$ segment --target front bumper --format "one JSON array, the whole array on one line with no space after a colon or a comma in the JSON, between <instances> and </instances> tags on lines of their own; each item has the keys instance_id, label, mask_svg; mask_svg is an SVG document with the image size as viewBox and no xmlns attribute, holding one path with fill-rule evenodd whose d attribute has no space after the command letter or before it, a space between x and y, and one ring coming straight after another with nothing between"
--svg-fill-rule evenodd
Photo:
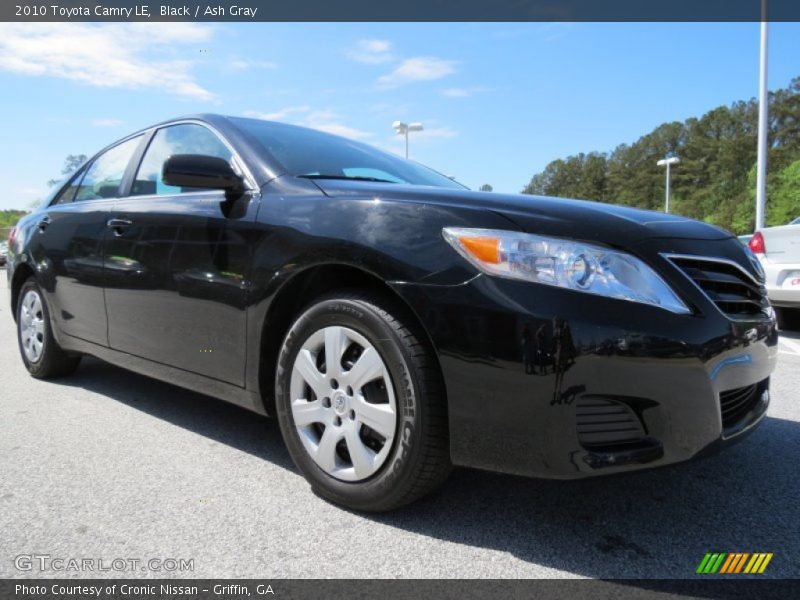
<instances>
[{"instance_id":1,"label":"front bumper","mask_svg":"<svg viewBox=\"0 0 800 600\"><path fill-rule=\"evenodd\" d=\"M777 332L774 320L732 321L716 310L693 315L678 315L653 307L565 290L480 275L458 286L394 284L419 317L437 349L448 396L451 454L454 464L525 475L568 479L681 462L731 443L753 429L764 418L769 400L768 382L777 358ZM735 409L724 423L721 394ZM749 404L733 405L747 394Z\"/></svg>"}]
</instances>

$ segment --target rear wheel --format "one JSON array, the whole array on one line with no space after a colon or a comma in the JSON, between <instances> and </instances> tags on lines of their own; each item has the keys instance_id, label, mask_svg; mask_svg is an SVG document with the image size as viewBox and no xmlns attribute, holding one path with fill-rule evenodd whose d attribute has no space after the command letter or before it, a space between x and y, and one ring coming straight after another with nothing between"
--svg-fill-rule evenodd
<instances>
[{"instance_id":1,"label":"rear wheel","mask_svg":"<svg viewBox=\"0 0 800 600\"><path fill-rule=\"evenodd\" d=\"M17 305L17 324L19 348L24 365L32 376L43 379L67 375L76 370L81 357L68 355L58 344L52 334L49 312L41 290L33 277L23 283L19 293Z\"/></svg>"},{"instance_id":2,"label":"rear wheel","mask_svg":"<svg viewBox=\"0 0 800 600\"><path fill-rule=\"evenodd\" d=\"M782 330L800 330L800 308L791 308L779 307L776 308L778 327Z\"/></svg>"},{"instance_id":3,"label":"rear wheel","mask_svg":"<svg viewBox=\"0 0 800 600\"><path fill-rule=\"evenodd\" d=\"M276 381L276 405L282 433L293 460L318 494L331 501L357 510L376 511L388 510L410 502L430 492L445 479L450 469L445 400L439 371L433 354L415 334L403 310L388 299L368 293L339 293L318 300L300 316L290 329L280 353Z\"/></svg>"}]
</instances>

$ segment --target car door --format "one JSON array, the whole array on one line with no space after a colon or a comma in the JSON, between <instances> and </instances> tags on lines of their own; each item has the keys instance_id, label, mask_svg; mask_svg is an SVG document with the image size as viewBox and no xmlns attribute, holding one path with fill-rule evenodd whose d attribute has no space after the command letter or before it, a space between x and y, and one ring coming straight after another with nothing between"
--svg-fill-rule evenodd
<instances>
[{"instance_id":1,"label":"car door","mask_svg":"<svg viewBox=\"0 0 800 600\"><path fill-rule=\"evenodd\" d=\"M244 385L245 370L247 275L250 259L252 226L257 208L258 195L250 191L232 202L221 191L178 188L166 185L162 178L163 165L169 156L177 154L199 154L219 157L241 165L232 148L214 131L202 124L191 122L161 127L154 132L133 179L128 196L116 202L113 227L106 251L108 270L106 300L111 348L240 386Z\"/></svg>"},{"instance_id":2,"label":"car door","mask_svg":"<svg viewBox=\"0 0 800 600\"><path fill-rule=\"evenodd\" d=\"M123 141L106 150L81 169L57 195L42 213L29 245L38 278L46 296L54 326L62 333L104 346L108 346L107 325L103 287L105 282L104 259L104 244L108 231L107 224L130 164L144 138L139 135Z\"/></svg>"}]
</instances>

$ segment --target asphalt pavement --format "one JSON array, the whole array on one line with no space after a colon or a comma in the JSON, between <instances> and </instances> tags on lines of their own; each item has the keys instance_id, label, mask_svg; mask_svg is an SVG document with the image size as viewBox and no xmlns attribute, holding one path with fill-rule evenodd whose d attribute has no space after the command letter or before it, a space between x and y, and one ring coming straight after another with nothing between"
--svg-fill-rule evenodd
<instances>
[{"instance_id":1,"label":"asphalt pavement","mask_svg":"<svg viewBox=\"0 0 800 600\"><path fill-rule=\"evenodd\" d=\"M86 358L74 376L53 382L30 379L19 358L4 272L0 276L0 577L78 577L115 576L380 578L613 577L690 578L706 552L771 552L775 554L763 577L800 577L800 477L800 334L783 335L768 419L750 437L725 452L700 461L645 472L573 482L544 481L458 469L438 494L388 515L366 516L342 510L316 497L291 463L276 423L225 403ZM94 559L95 571L39 569L39 565L53 559ZM114 559L162 562L127 573L113 570ZM167 559L192 560L193 570L182 571Z\"/></svg>"}]
</instances>

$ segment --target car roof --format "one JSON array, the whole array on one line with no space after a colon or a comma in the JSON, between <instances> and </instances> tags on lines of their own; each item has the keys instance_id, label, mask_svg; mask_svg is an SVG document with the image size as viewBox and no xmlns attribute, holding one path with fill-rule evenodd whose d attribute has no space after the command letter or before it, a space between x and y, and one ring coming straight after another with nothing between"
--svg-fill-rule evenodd
<instances>
[{"instance_id":1,"label":"car roof","mask_svg":"<svg viewBox=\"0 0 800 600\"><path fill-rule=\"evenodd\" d=\"M268 156L250 137L243 133L241 129L231 122L229 117L213 113L198 113L168 119L137 130L107 145L91 155L86 162L90 162L100 154L117 145L136 136L144 135L158 128L181 123L192 122L199 122L209 125L233 145L255 180L256 184L260 186L272 179L282 174L283 168ZM82 164L78 169L83 168Z\"/></svg>"}]
</instances>

